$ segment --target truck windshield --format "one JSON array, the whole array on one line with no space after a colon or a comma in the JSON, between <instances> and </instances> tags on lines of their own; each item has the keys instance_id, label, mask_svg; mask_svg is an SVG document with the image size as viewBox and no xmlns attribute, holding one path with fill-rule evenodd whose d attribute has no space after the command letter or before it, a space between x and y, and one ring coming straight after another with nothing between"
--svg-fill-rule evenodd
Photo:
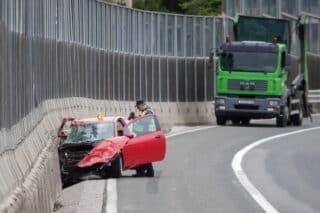
<instances>
[{"instance_id":1,"label":"truck windshield","mask_svg":"<svg viewBox=\"0 0 320 213\"><path fill-rule=\"evenodd\" d=\"M277 66L277 53L261 52L223 52L221 55L221 64L222 70L229 71L242 71L269 72L273 72L276 70Z\"/></svg>"},{"instance_id":2,"label":"truck windshield","mask_svg":"<svg viewBox=\"0 0 320 213\"><path fill-rule=\"evenodd\" d=\"M80 125L73 125L72 124L70 133L67 138L63 143L75 143L92 142L100 140L114 137L114 126L112 122L102 122L100 123L96 123Z\"/></svg>"}]
</instances>

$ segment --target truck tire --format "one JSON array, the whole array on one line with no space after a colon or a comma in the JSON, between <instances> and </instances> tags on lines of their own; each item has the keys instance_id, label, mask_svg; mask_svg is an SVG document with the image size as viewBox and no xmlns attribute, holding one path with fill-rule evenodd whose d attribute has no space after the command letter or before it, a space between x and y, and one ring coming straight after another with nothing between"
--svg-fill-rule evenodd
<instances>
[{"instance_id":1,"label":"truck tire","mask_svg":"<svg viewBox=\"0 0 320 213\"><path fill-rule=\"evenodd\" d=\"M223 125L223 127L226 123L226 118L222 116L216 116L216 121L217 125Z\"/></svg>"},{"instance_id":2,"label":"truck tire","mask_svg":"<svg viewBox=\"0 0 320 213\"><path fill-rule=\"evenodd\" d=\"M232 119L232 124L236 126L240 125L240 119Z\"/></svg>"},{"instance_id":3,"label":"truck tire","mask_svg":"<svg viewBox=\"0 0 320 213\"><path fill-rule=\"evenodd\" d=\"M241 122L242 125L246 126L250 125L250 119L242 119Z\"/></svg>"},{"instance_id":4,"label":"truck tire","mask_svg":"<svg viewBox=\"0 0 320 213\"><path fill-rule=\"evenodd\" d=\"M123 168L122 158L120 154L114 161L111 166L111 177L114 178L120 178L122 176Z\"/></svg>"},{"instance_id":5,"label":"truck tire","mask_svg":"<svg viewBox=\"0 0 320 213\"><path fill-rule=\"evenodd\" d=\"M288 106L285 106L282 115L278 115L276 119L276 125L279 127L286 127L288 123L289 116L289 112L287 111L289 111Z\"/></svg>"},{"instance_id":6,"label":"truck tire","mask_svg":"<svg viewBox=\"0 0 320 213\"><path fill-rule=\"evenodd\" d=\"M303 121L303 114L301 104L300 105L298 111L299 109L299 113L297 114L295 114L291 116L291 120L294 126L301 126Z\"/></svg>"}]
</instances>

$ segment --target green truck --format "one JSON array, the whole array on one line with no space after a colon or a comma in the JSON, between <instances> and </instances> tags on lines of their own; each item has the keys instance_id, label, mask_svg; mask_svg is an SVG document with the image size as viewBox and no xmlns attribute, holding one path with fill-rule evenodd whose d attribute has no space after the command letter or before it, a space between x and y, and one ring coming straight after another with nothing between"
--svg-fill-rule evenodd
<instances>
[{"instance_id":1,"label":"green truck","mask_svg":"<svg viewBox=\"0 0 320 213\"><path fill-rule=\"evenodd\" d=\"M294 24L288 20L259 17L241 16L237 15L233 21L233 36L227 36L225 42L210 55L210 62L216 63L215 70L215 87L214 108L217 125L225 125L229 119L234 125L249 125L251 119L261 119L276 118L276 126L283 127L290 124L298 126L302 124L303 117L308 117L310 113L307 102L308 81L306 57L306 44L304 36L305 23L305 19L302 15ZM296 39L295 44L298 43L298 49L299 57L292 60L291 48L292 36ZM218 59L214 62L214 58Z\"/></svg>"}]
</instances>

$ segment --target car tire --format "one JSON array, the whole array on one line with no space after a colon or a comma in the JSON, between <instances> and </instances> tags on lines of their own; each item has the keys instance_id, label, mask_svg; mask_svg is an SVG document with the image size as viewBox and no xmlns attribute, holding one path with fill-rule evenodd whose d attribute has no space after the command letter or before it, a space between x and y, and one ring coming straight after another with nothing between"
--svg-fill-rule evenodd
<instances>
[{"instance_id":1,"label":"car tire","mask_svg":"<svg viewBox=\"0 0 320 213\"><path fill-rule=\"evenodd\" d=\"M216 121L217 125L222 125L223 127L226 123L226 118L222 116L216 116Z\"/></svg>"},{"instance_id":2,"label":"car tire","mask_svg":"<svg viewBox=\"0 0 320 213\"><path fill-rule=\"evenodd\" d=\"M145 176L148 177L154 177L154 172L155 174L154 169L152 163L150 163L146 165L146 171Z\"/></svg>"},{"instance_id":3,"label":"car tire","mask_svg":"<svg viewBox=\"0 0 320 213\"><path fill-rule=\"evenodd\" d=\"M120 178L122 175L123 171L123 167L122 158L120 154L114 161L111 166L111 174L112 178Z\"/></svg>"},{"instance_id":4,"label":"car tire","mask_svg":"<svg viewBox=\"0 0 320 213\"><path fill-rule=\"evenodd\" d=\"M134 176L139 177L154 177L154 169L152 163L147 163L149 164L145 164L140 166L136 169L137 174Z\"/></svg>"}]
</instances>

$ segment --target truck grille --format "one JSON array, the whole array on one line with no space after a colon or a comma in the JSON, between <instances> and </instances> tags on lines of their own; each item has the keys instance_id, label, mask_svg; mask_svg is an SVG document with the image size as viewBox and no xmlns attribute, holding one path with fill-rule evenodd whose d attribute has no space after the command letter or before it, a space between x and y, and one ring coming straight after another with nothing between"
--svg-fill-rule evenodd
<instances>
[{"instance_id":1,"label":"truck grille","mask_svg":"<svg viewBox=\"0 0 320 213\"><path fill-rule=\"evenodd\" d=\"M268 81L262 80L255 80L251 81L245 80L239 80L232 79L228 80L228 89L232 90L236 90L253 91L267 91L268 85Z\"/></svg>"}]
</instances>

